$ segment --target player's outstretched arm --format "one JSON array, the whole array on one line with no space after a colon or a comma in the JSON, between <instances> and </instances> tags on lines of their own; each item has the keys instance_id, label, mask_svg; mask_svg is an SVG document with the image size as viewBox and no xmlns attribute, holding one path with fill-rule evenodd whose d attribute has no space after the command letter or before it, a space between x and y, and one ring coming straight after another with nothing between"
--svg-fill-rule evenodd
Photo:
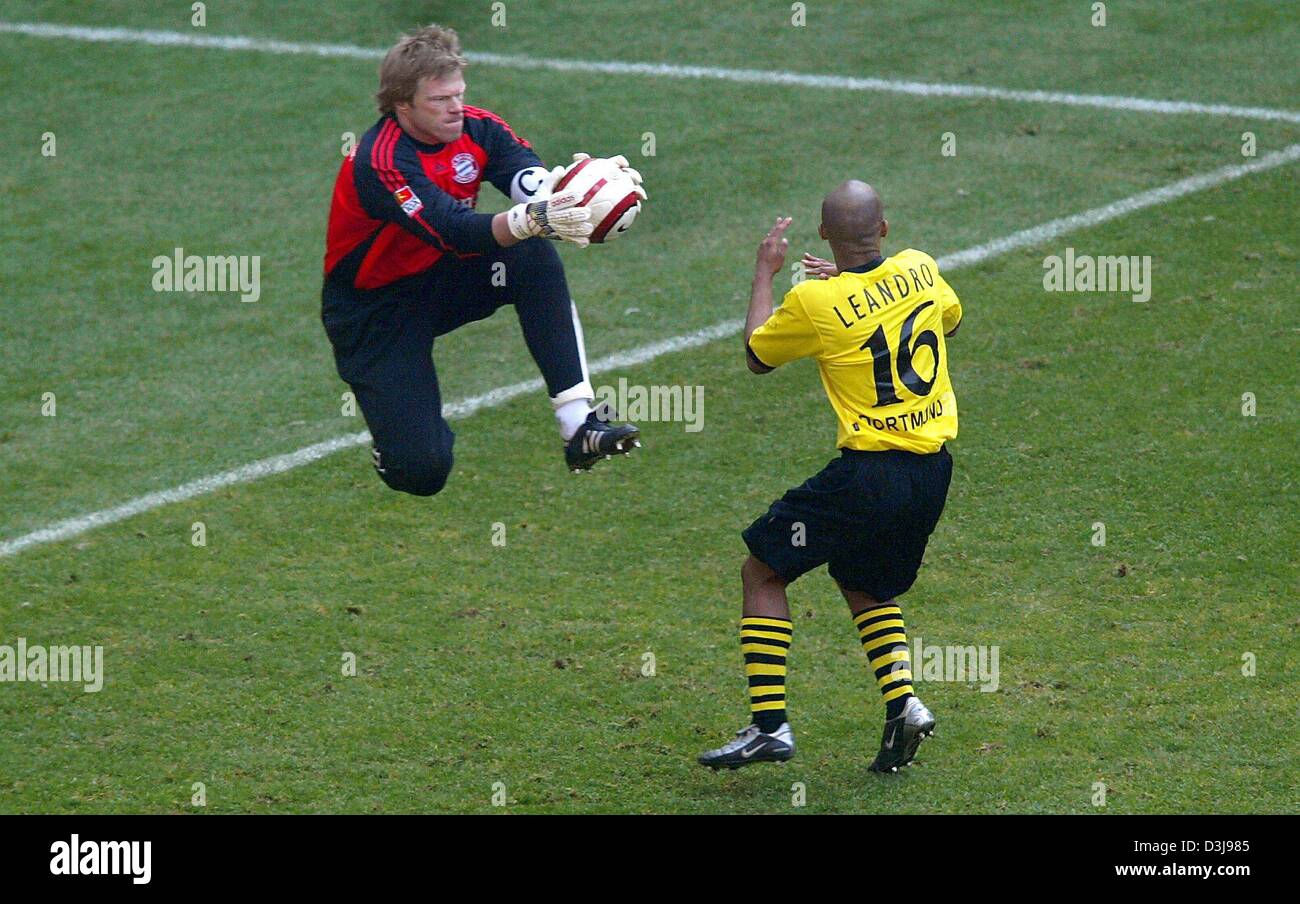
<instances>
[{"instance_id":1,"label":"player's outstretched arm","mask_svg":"<svg viewBox=\"0 0 1300 904\"><path fill-rule=\"evenodd\" d=\"M750 340L755 330L770 319L773 309L773 280L775 273L783 269L788 242L783 236L793 219L779 217L760 244L757 253L754 279L752 284L750 300L744 331L747 365L750 371L759 374L767 373L774 369L760 361L750 347Z\"/></svg>"},{"instance_id":2,"label":"player's outstretched arm","mask_svg":"<svg viewBox=\"0 0 1300 904\"><path fill-rule=\"evenodd\" d=\"M772 287L773 275L759 268L755 273L751 288L751 293L745 328L745 340L746 362L748 369L755 374L763 374L771 372L774 368L763 363L755 354L750 345L750 340L754 331L770 318L773 307Z\"/></svg>"}]
</instances>

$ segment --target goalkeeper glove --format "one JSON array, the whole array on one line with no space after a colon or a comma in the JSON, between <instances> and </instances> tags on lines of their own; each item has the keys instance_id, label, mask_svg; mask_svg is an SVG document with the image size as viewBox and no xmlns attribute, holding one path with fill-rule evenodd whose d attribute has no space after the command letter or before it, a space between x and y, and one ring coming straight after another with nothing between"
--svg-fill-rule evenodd
<instances>
[{"instance_id":1,"label":"goalkeeper glove","mask_svg":"<svg viewBox=\"0 0 1300 904\"><path fill-rule=\"evenodd\" d=\"M573 242L581 246L588 245L593 226L589 223L590 213L588 209L573 206L581 199L576 191L566 190L541 200L519 204L507 211L507 225L512 235L520 241L537 236Z\"/></svg>"}]
</instances>

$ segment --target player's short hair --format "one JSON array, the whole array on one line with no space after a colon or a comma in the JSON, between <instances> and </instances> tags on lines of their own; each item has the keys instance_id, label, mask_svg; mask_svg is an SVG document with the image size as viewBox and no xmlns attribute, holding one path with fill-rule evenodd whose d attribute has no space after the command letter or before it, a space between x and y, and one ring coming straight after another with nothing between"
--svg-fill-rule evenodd
<instances>
[{"instance_id":1,"label":"player's short hair","mask_svg":"<svg viewBox=\"0 0 1300 904\"><path fill-rule=\"evenodd\" d=\"M380 86L375 96L379 111L386 114L394 111L397 103L412 103L421 80L427 77L440 78L464 69L469 63L461 53L459 37L453 29L434 25L430 25L404 35L387 53L379 68Z\"/></svg>"}]
</instances>

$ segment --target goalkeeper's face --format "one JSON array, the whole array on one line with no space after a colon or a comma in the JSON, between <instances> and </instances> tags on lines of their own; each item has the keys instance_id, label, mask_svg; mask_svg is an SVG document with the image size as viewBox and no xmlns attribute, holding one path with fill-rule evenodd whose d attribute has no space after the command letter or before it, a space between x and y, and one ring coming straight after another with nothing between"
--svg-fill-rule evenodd
<instances>
[{"instance_id":1,"label":"goalkeeper's face","mask_svg":"<svg viewBox=\"0 0 1300 904\"><path fill-rule=\"evenodd\" d=\"M408 104L397 104L396 109L404 129L420 140L432 144L447 143L457 140L463 132L465 81L460 71L441 77L426 77L421 79L412 102Z\"/></svg>"}]
</instances>

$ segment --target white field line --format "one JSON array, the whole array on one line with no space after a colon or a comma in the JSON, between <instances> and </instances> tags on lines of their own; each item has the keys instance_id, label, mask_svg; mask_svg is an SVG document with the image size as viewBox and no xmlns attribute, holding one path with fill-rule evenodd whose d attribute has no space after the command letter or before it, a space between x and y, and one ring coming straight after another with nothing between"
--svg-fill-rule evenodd
<instances>
[{"instance_id":1,"label":"white field line","mask_svg":"<svg viewBox=\"0 0 1300 904\"><path fill-rule=\"evenodd\" d=\"M486 65L520 69L671 78L718 80L739 83L792 86L899 94L926 97L950 97L1090 107L1155 114L1193 114L1300 123L1300 112L1265 108L1037 90L1020 90L974 85L934 83L877 78L808 74L777 71L647 63L547 58L491 53L468 53L470 61ZM383 58L384 50L344 44L305 43L237 36L207 35L183 32L0 21L0 33L97 42L130 43L169 47L185 47L372 60Z\"/></svg>"},{"instance_id":2,"label":"white field line","mask_svg":"<svg viewBox=\"0 0 1300 904\"><path fill-rule=\"evenodd\" d=\"M1071 232L1109 221L1136 211L1155 206L1255 173L1265 171L1300 160L1300 144L1293 144L1279 151L1270 153L1245 163L1225 166L1212 171L1190 177L1076 214L1052 220L993 241L940 258L938 262L941 267L951 268L971 265L1015 249L1035 245Z\"/></svg>"},{"instance_id":3,"label":"white field line","mask_svg":"<svg viewBox=\"0 0 1300 904\"><path fill-rule=\"evenodd\" d=\"M149 493L117 506L61 521L42 529L0 543L0 558L7 557L31 546L61 541L160 507L209 494L226 487L253 481L301 467L339 451L368 443L371 439L368 430L336 437L284 454L255 461L239 467L195 480L170 489ZM707 344L723 336L738 334L744 321L734 320L721 323L690 333L613 354L590 363L589 370L592 375L646 363L662 355ZM449 419L465 418L481 410L498 406L523 395L540 391L545 386L540 377L494 389L483 394L443 405L443 415Z\"/></svg>"},{"instance_id":4,"label":"white field line","mask_svg":"<svg viewBox=\"0 0 1300 904\"><path fill-rule=\"evenodd\" d=\"M147 494L115 507L72 518L0 543L0 559L35 545L60 541L168 504L188 500L224 488L292 470L338 451L367 443L371 437L364 431L330 439L286 454L260 460L166 490ZM1223 167L1077 214L1049 221L1017 233L938 258L940 270L951 270L973 265L1020 248L1037 245L1076 230L1094 226L1145 208L1156 206L1242 177L1300 160L1300 143L1248 163ZM744 321L735 318L700 330L610 355L591 363L592 375L644 364L669 353L690 349L739 333ZM542 379L535 378L444 405L444 415L450 419L463 418L543 388Z\"/></svg>"}]
</instances>

